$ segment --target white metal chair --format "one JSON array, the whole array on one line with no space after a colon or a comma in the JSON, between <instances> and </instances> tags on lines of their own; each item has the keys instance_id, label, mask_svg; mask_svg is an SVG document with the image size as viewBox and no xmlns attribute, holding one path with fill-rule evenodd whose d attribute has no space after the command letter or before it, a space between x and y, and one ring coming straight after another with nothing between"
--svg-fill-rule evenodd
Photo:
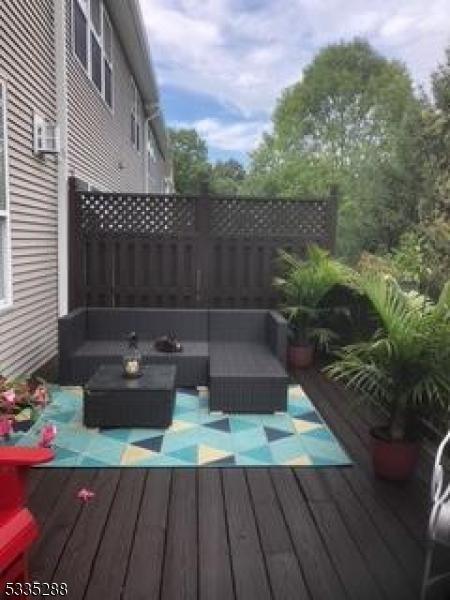
<instances>
[{"instance_id":1,"label":"white metal chair","mask_svg":"<svg viewBox=\"0 0 450 600\"><path fill-rule=\"evenodd\" d=\"M440 544L450 548L450 483L444 487L444 468L442 464L442 457L446 446L450 441L450 430L438 447L434 467L431 486L431 493L432 507L429 521L427 547L424 570L421 595L421 600L425 600L427 593L429 587L442 580L450 576L450 571L436 575L432 577L431 572L435 544Z\"/></svg>"}]
</instances>

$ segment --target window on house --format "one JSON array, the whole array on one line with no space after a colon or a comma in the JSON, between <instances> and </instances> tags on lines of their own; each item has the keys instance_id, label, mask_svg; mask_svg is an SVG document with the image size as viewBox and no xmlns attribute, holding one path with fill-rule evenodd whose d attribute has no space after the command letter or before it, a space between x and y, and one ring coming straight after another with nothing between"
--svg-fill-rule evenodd
<instances>
[{"instance_id":1,"label":"window on house","mask_svg":"<svg viewBox=\"0 0 450 600\"><path fill-rule=\"evenodd\" d=\"M105 100L110 107L112 107L113 100L112 93L112 30L110 22L105 9L104 9L103 14L103 35L104 67L104 90Z\"/></svg>"},{"instance_id":2,"label":"window on house","mask_svg":"<svg viewBox=\"0 0 450 600\"><path fill-rule=\"evenodd\" d=\"M141 132L140 124L141 120L140 106L140 102L139 95L136 84L133 78L131 80L132 95L132 99L130 117L130 139L133 146L139 151L141 146L140 142Z\"/></svg>"},{"instance_id":3,"label":"window on house","mask_svg":"<svg viewBox=\"0 0 450 600\"><path fill-rule=\"evenodd\" d=\"M102 0L73 0L73 19L74 51L94 84L108 105L112 108L113 102L113 72L112 49L112 27Z\"/></svg>"},{"instance_id":4,"label":"window on house","mask_svg":"<svg viewBox=\"0 0 450 600\"><path fill-rule=\"evenodd\" d=\"M93 32L91 34L91 68L92 80L100 92L102 91L102 54L100 45L97 40Z\"/></svg>"},{"instance_id":5,"label":"window on house","mask_svg":"<svg viewBox=\"0 0 450 600\"><path fill-rule=\"evenodd\" d=\"M0 308L10 303L10 270L9 259L10 255L9 238L9 224L7 176L7 150L6 127L6 95L4 83L0 82Z\"/></svg>"},{"instance_id":6,"label":"window on house","mask_svg":"<svg viewBox=\"0 0 450 600\"><path fill-rule=\"evenodd\" d=\"M85 1L81 0L76 0L74 3L73 15L74 23L74 48L77 56L85 68L87 68L88 62L88 54L87 50L88 46L87 31L87 22Z\"/></svg>"}]
</instances>

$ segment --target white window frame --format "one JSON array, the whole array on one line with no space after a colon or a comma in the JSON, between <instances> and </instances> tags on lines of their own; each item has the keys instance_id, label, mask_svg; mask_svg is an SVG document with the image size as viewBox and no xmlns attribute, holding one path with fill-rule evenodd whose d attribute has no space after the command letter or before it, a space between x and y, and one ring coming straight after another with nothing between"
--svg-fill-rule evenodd
<instances>
[{"instance_id":1,"label":"white window frame","mask_svg":"<svg viewBox=\"0 0 450 600\"><path fill-rule=\"evenodd\" d=\"M100 35L97 31L92 21L91 14L91 0L72 0L72 21L71 25L72 33L72 53L79 64L88 77L95 91L102 99L105 105L111 113L114 113L114 105L115 101L114 94L114 34L111 20L102 0L100 0ZM79 6L86 19L87 68L85 67L76 52L75 45L75 29L74 8L75 2ZM100 46L101 56L101 90L99 90L92 77L92 50L91 37L92 33ZM104 19L108 22L111 33L111 57L107 58L104 45ZM105 85L105 60L111 71L111 107L106 100Z\"/></svg>"},{"instance_id":2,"label":"white window frame","mask_svg":"<svg viewBox=\"0 0 450 600\"><path fill-rule=\"evenodd\" d=\"M2 91L1 99L3 115L4 151L5 195L5 209L0 211L0 218L5 222L5 244L3 256L3 260L5 297L0 299L0 313L12 307L13 303L12 292L11 236L10 215L9 177L8 142L7 113L8 97L6 81L0 78L0 87Z\"/></svg>"},{"instance_id":3,"label":"white window frame","mask_svg":"<svg viewBox=\"0 0 450 600\"><path fill-rule=\"evenodd\" d=\"M143 131L142 124L143 120L142 118L140 94L137 85L133 76L130 77L131 84L131 92L132 98L130 110L130 121L132 116L134 116L134 141L130 138L130 142L133 147L139 154L145 145L145 131Z\"/></svg>"}]
</instances>

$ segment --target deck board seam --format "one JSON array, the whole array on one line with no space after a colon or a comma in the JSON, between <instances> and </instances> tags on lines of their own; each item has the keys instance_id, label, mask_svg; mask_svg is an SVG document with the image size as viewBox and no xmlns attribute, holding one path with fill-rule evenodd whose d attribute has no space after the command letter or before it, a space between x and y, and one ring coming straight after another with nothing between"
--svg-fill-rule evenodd
<instances>
[{"instance_id":1,"label":"deck board seam","mask_svg":"<svg viewBox=\"0 0 450 600\"><path fill-rule=\"evenodd\" d=\"M269 587L270 595L273 600L277 600L275 597L273 586L271 579L270 572L267 560L266 554L264 550L260 528L258 522L256 510L251 490L251 487L248 480L248 470L243 468L243 474L249 500L249 504L252 512L256 533L260 551L262 556L264 566Z\"/></svg>"}]
</instances>

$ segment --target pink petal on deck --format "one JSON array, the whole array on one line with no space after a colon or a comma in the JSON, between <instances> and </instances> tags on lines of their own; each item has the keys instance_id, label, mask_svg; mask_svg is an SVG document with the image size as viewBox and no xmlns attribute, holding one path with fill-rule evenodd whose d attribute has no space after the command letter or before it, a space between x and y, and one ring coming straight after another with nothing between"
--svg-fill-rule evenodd
<instances>
[{"instance_id":1,"label":"pink petal on deck","mask_svg":"<svg viewBox=\"0 0 450 600\"><path fill-rule=\"evenodd\" d=\"M79 490L77 494L77 498L85 502L87 502L94 497L95 497L95 493L89 489L83 488Z\"/></svg>"}]
</instances>

